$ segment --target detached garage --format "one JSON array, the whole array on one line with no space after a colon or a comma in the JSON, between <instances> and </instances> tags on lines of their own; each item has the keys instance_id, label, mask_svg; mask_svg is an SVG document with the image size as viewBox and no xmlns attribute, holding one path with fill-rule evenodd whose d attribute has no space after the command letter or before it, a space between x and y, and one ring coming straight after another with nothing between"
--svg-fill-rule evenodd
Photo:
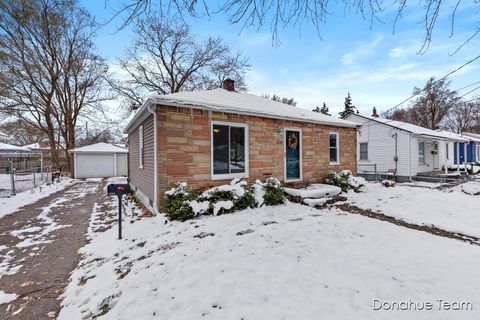
<instances>
[{"instance_id":1,"label":"detached garage","mask_svg":"<svg viewBox=\"0 0 480 320\"><path fill-rule=\"evenodd\" d=\"M127 162L128 150L120 146L106 143L98 143L71 150L73 161L73 178L99 178L108 177L127 176Z\"/></svg>"}]
</instances>

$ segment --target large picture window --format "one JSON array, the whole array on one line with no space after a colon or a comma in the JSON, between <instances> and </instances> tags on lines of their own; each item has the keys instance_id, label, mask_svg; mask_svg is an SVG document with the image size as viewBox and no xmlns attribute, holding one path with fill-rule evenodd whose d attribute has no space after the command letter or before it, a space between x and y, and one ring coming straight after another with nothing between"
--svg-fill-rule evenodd
<instances>
[{"instance_id":1,"label":"large picture window","mask_svg":"<svg viewBox=\"0 0 480 320\"><path fill-rule=\"evenodd\" d=\"M213 162L212 166L213 172L213 176L220 179L226 179L232 177L241 177L246 175L248 170L248 137L247 126L243 124L225 123L214 123L212 126L212 158Z\"/></svg>"},{"instance_id":2,"label":"large picture window","mask_svg":"<svg viewBox=\"0 0 480 320\"><path fill-rule=\"evenodd\" d=\"M419 163L421 164L425 164L425 142L419 142L418 147Z\"/></svg>"},{"instance_id":3,"label":"large picture window","mask_svg":"<svg viewBox=\"0 0 480 320\"><path fill-rule=\"evenodd\" d=\"M329 143L330 163L333 164L337 164L340 162L339 159L339 137L338 133L330 133L329 136Z\"/></svg>"}]
</instances>

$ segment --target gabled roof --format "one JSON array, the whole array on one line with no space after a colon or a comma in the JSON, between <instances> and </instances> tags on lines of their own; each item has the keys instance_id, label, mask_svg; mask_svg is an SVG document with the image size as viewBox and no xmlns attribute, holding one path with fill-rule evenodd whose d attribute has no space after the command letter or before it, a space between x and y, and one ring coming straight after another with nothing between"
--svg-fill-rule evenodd
<instances>
[{"instance_id":1,"label":"gabled roof","mask_svg":"<svg viewBox=\"0 0 480 320\"><path fill-rule=\"evenodd\" d=\"M379 117L371 117L359 114L354 114L350 116L358 116L367 120L376 122L411 133L415 135L431 137L459 141L465 141L465 139L461 137L454 134L452 136L449 132L441 131L437 131L426 128L405 122L398 121ZM347 119L350 117L348 115Z\"/></svg>"},{"instance_id":2,"label":"gabled roof","mask_svg":"<svg viewBox=\"0 0 480 320\"><path fill-rule=\"evenodd\" d=\"M0 142L0 152L30 152L31 150L25 147L22 147L9 144Z\"/></svg>"},{"instance_id":3,"label":"gabled roof","mask_svg":"<svg viewBox=\"0 0 480 320\"><path fill-rule=\"evenodd\" d=\"M220 112L250 115L268 118L289 120L303 122L316 123L335 126L346 127L358 127L356 123L340 119L297 107L274 101L251 94L247 93L241 93L220 89L215 89L211 90L187 92L182 92L165 95L158 95L149 97L128 125L125 131L128 132L138 120L143 115L147 112L148 107L155 104L208 110Z\"/></svg>"},{"instance_id":4,"label":"gabled roof","mask_svg":"<svg viewBox=\"0 0 480 320\"><path fill-rule=\"evenodd\" d=\"M465 142L472 141L472 139L466 136L465 136L455 133L452 132L441 130L438 131L450 137L450 139L462 142L462 141Z\"/></svg>"},{"instance_id":5,"label":"gabled roof","mask_svg":"<svg viewBox=\"0 0 480 320\"><path fill-rule=\"evenodd\" d=\"M51 149L50 146L49 142L45 141L41 141L39 142L34 143L27 145L23 146L30 149L50 150Z\"/></svg>"},{"instance_id":6,"label":"gabled roof","mask_svg":"<svg viewBox=\"0 0 480 320\"><path fill-rule=\"evenodd\" d=\"M0 133L0 140L5 140L3 141L10 140L10 136L8 136L8 135L1 132Z\"/></svg>"},{"instance_id":7,"label":"gabled roof","mask_svg":"<svg viewBox=\"0 0 480 320\"><path fill-rule=\"evenodd\" d=\"M78 153L128 153L128 149L114 145L109 143L105 143L101 142L102 143L98 143L78 148L70 150L69 152Z\"/></svg>"}]
</instances>

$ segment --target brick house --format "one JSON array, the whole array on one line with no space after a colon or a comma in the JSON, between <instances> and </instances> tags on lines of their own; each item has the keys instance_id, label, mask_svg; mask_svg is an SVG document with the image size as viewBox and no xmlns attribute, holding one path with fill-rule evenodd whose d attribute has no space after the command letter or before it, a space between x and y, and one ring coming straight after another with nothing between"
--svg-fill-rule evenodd
<instances>
[{"instance_id":1,"label":"brick house","mask_svg":"<svg viewBox=\"0 0 480 320\"><path fill-rule=\"evenodd\" d=\"M350 170L356 174L356 130L357 124L245 93L235 93L233 80L226 80L221 89L192 92L184 92L148 98L127 127L129 151L129 182L141 200L152 209L158 209L160 195L178 181L197 187L204 187L227 183L237 177L253 181L271 176L275 176L285 183L300 184L320 182L329 171Z\"/></svg>"}]
</instances>

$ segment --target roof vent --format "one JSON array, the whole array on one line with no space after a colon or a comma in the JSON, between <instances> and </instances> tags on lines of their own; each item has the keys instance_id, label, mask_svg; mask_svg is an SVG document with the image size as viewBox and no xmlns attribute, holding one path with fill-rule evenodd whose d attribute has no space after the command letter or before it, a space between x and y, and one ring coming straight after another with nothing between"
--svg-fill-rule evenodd
<instances>
[{"instance_id":1,"label":"roof vent","mask_svg":"<svg viewBox=\"0 0 480 320\"><path fill-rule=\"evenodd\" d=\"M229 78L228 78L223 81L222 88L228 91L235 91L235 81Z\"/></svg>"},{"instance_id":2,"label":"roof vent","mask_svg":"<svg viewBox=\"0 0 480 320\"><path fill-rule=\"evenodd\" d=\"M372 115L371 116L376 118L380 117L379 116L377 112L377 110L374 106L373 108Z\"/></svg>"}]
</instances>

